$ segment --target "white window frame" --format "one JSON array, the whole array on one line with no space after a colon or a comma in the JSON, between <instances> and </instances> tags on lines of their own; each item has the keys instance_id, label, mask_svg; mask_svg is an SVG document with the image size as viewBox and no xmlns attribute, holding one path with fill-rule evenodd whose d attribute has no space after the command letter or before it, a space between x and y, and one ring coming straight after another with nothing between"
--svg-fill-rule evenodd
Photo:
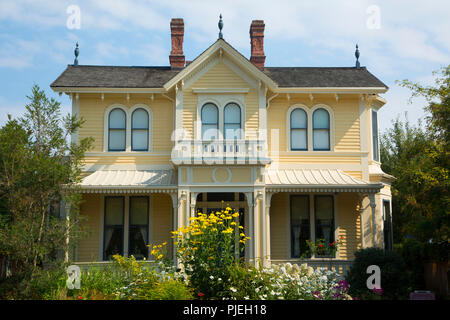
<instances>
[{"instance_id":1,"label":"white window frame","mask_svg":"<svg viewBox=\"0 0 450 320\"><path fill-rule=\"evenodd\" d=\"M147 153L153 151L153 128L154 130L153 121L153 114L152 110L148 105L144 104L136 104L129 108L124 105L120 104L112 104L105 109L104 116L104 127L103 148L103 152L114 153ZM126 117L126 146L125 151L109 151L109 113L116 108L122 109L125 113ZM132 132L131 128L132 122L132 115L135 110L141 108L147 111L149 117L148 122L149 126L148 135L148 151L131 151L131 136Z\"/></svg>"},{"instance_id":2,"label":"white window frame","mask_svg":"<svg viewBox=\"0 0 450 320\"><path fill-rule=\"evenodd\" d=\"M380 144L380 134L378 116L378 109L374 108L370 108L370 117L369 115L370 121L370 147L371 145L370 152L372 161L376 163L381 163ZM378 154L378 160L376 160L374 156L373 133L373 113L374 111L377 115L377 142L378 146L377 150Z\"/></svg>"},{"instance_id":3,"label":"white window frame","mask_svg":"<svg viewBox=\"0 0 450 320\"><path fill-rule=\"evenodd\" d=\"M224 138L224 107L230 103L235 103L240 107L241 115L241 140L244 140L246 135L245 132L245 99L244 94L198 94L197 113L194 136L195 140L202 141L202 126L201 111L203 106L208 103L212 103L216 105L218 109L219 114L218 133L218 140L223 142Z\"/></svg>"},{"instance_id":4,"label":"white window frame","mask_svg":"<svg viewBox=\"0 0 450 320\"><path fill-rule=\"evenodd\" d=\"M295 104L289 107L286 116L286 151L294 153L299 153L312 152L316 153L323 152L334 152L335 144L335 124L334 112L332 108L324 104L320 103L315 105L310 108L303 104ZM330 137L330 150L314 150L313 145L313 115L314 111L321 108L325 109L329 113L330 123L330 127L329 131ZM298 108L303 109L307 115L308 126L307 131L307 142L308 150L291 150L291 125L290 120L291 112Z\"/></svg>"}]
</instances>

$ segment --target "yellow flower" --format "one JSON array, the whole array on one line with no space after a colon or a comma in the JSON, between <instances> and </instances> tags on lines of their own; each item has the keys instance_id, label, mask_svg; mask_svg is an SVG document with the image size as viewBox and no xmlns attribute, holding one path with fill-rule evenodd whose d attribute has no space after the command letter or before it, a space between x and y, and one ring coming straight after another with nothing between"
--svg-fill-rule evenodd
<instances>
[{"instance_id":1,"label":"yellow flower","mask_svg":"<svg viewBox=\"0 0 450 320\"><path fill-rule=\"evenodd\" d=\"M245 237L245 234L244 233L240 233L241 238L242 237Z\"/></svg>"},{"instance_id":2,"label":"yellow flower","mask_svg":"<svg viewBox=\"0 0 450 320\"><path fill-rule=\"evenodd\" d=\"M231 215L236 218L237 217L239 217L239 213L237 212Z\"/></svg>"},{"instance_id":3,"label":"yellow flower","mask_svg":"<svg viewBox=\"0 0 450 320\"><path fill-rule=\"evenodd\" d=\"M161 253L157 258L158 260L162 258L163 256Z\"/></svg>"},{"instance_id":4,"label":"yellow flower","mask_svg":"<svg viewBox=\"0 0 450 320\"><path fill-rule=\"evenodd\" d=\"M236 223L235 222L231 222L230 226L231 225L236 225Z\"/></svg>"},{"instance_id":5,"label":"yellow flower","mask_svg":"<svg viewBox=\"0 0 450 320\"><path fill-rule=\"evenodd\" d=\"M239 226L240 229L244 229L243 226Z\"/></svg>"}]
</instances>

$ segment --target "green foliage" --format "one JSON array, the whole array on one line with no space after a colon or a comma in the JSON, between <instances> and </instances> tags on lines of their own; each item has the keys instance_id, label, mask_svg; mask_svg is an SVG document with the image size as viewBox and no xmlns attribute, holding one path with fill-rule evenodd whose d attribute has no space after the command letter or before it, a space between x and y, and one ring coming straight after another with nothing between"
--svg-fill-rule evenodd
<instances>
[{"instance_id":1,"label":"green foliage","mask_svg":"<svg viewBox=\"0 0 450 320\"><path fill-rule=\"evenodd\" d=\"M70 247L75 246L76 242L84 233L80 227L78 211L81 198L76 186L81 179L81 161L93 140L89 138L83 139L77 144L69 144L68 137L82 126L83 120L77 120L75 115L60 116L60 103L46 97L45 92L36 85L32 89L32 95L27 98L31 101L26 106L26 113L22 118L14 119L10 117L8 122L0 129L0 198L3 202L3 208L7 208L0 216L0 255L7 256L13 264L12 272L16 274L33 270L56 255L61 248L67 251L71 249L65 244L68 234L72 240ZM62 219L52 208L56 208L59 200L64 200L72 209L68 220Z\"/></svg>"},{"instance_id":2,"label":"green foliage","mask_svg":"<svg viewBox=\"0 0 450 320\"><path fill-rule=\"evenodd\" d=\"M116 288L115 295L117 299L126 300L185 300L192 299L192 293L190 288L186 285L182 276L174 272L169 268L165 268L164 264L160 263L156 266L148 262L137 262L134 257L127 258L116 254L114 258L116 264L120 267L123 272L122 277L126 274L126 283ZM156 270L158 266L162 270Z\"/></svg>"},{"instance_id":3,"label":"green foliage","mask_svg":"<svg viewBox=\"0 0 450 320\"><path fill-rule=\"evenodd\" d=\"M245 243L248 238L243 232L243 227L239 225L239 213L230 208L225 209L208 215L199 213L197 217L192 217L190 225L186 227L181 227L177 230L172 232L176 238L177 257L184 268L185 272L189 278L189 282L195 292L206 298L214 299L220 296L220 292L224 291L223 282L210 280L215 279L228 279L230 275L230 270L237 261L237 258L244 248Z\"/></svg>"},{"instance_id":4,"label":"green foliage","mask_svg":"<svg viewBox=\"0 0 450 320\"><path fill-rule=\"evenodd\" d=\"M381 273L381 288L383 293L383 297L387 299L406 299L409 292L409 283L407 275L405 263L400 255L393 251L387 251L377 248L368 248L366 249L362 249L355 252L355 259L349 272L346 277L348 282L350 285L350 294L362 297L366 297L371 295L372 293L367 287L366 281L369 276L367 273L367 267L371 265L376 265L380 267Z\"/></svg>"},{"instance_id":5,"label":"green foliage","mask_svg":"<svg viewBox=\"0 0 450 320\"><path fill-rule=\"evenodd\" d=\"M399 84L412 90L412 97L423 96L429 104L424 108L427 112L426 125L423 129L421 123L417 127L410 125L408 121L403 122L398 119L393 123L393 127L383 134L381 140L381 158L383 171L398 178L392 185L393 201L393 215L394 237L395 242L400 243L407 234L423 242L448 242L450 238L450 229L449 164L450 159L449 150L450 102L449 88L450 78L450 65L441 70L440 74L435 72L436 77L434 86L425 87L407 80L404 80Z\"/></svg>"}]
</instances>

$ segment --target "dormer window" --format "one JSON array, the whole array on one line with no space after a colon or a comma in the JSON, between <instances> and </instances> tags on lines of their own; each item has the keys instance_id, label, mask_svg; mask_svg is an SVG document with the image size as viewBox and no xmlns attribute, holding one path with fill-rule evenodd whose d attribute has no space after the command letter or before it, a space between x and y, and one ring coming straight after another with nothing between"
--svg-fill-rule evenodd
<instances>
[{"instance_id":1,"label":"dormer window","mask_svg":"<svg viewBox=\"0 0 450 320\"><path fill-rule=\"evenodd\" d=\"M132 151L148 151L149 124L149 118L148 113L144 108L139 108L134 110L132 114L131 139L131 146Z\"/></svg>"},{"instance_id":2,"label":"dormer window","mask_svg":"<svg viewBox=\"0 0 450 320\"><path fill-rule=\"evenodd\" d=\"M290 126L291 130L290 134L291 150L308 150L308 145L307 141L308 139L308 134L307 132L308 128L307 121L308 123L307 114L303 109L297 108L292 111L290 117Z\"/></svg>"},{"instance_id":3,"label":"dormer window","mask_svg":"<svg viewBox=\"0 0 450 320\"><path fill-rule=\"evenodd\" d=\"M225 139L241 139L241 109L236 103L230 103L225 106L224 113L224 133Z\"/></svg>"},{"instance_id":4,"label":"dormer window","mask_svg":"<svg viewBox=\"0 0 450 320\"><path fill-rule=\"evenodd\" d=\"M125 151L126 147L126 115L124 111L119 108L114 108L109 114L108 125L108 151Z\"/></svg>"},{"instance_id":5,"label":"dormer window","mask_svg":"<svg viewBox=\"0 0 450 320\"><path fill-rule=\"evenodd\" d=\"M313 149L317 150L330 151L330 116L327 110L322 108L318 108L320 109L315 110L313 114Z\"/></svg>"},{"instance_id":6,"label":"dormer window","mask_svg":"<svg viewBox=\"0 0 450 320\"><path fill-rule=\"evenodd\" d=\"M218 110L217 106L211 103L206 103L202 108L201 112L202 130L202 140L213 140L218 139Z\"/></svg>"}]
</instances>

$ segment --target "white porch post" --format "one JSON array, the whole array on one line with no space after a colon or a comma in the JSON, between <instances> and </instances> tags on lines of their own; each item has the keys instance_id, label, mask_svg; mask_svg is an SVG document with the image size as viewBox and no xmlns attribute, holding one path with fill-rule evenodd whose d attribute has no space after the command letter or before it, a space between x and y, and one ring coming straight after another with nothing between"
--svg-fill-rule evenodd
<instances>
[{"instance_id":1,"label":"white porch post","mask_svg":"<svg viewBox=\"0 0 450 320\"><path fill-rule=\"evenodd\" d=\"M254 210L253 232L254 242L254 249L255 265L258 267L263 264L263 260L262 252L264 246L265 248L264 241L265 241L264 236L264 232L262 232L264 226L264 222L263 220L265 216L264 211L264 198L263 191L257 190L254 195L255 195L253 204Z\"/></svg>"},{"instance_id":2,"label":"white porch post","mask_svg":"<svg viewBox=\"0 0 450 320\"><path fill-rule=\"evenodd\" d=\"M365 245L364 231L363 214L364 210L363 205L364 195L360 193L358 194L359 198L359 207L360 223L361 241L361 247L363 248L367 247Z\"/></svg>"},{"instance_id":3,"label":"white porch post","mask_svg":"<svg viewBox=\"0 0 450 320\"><path fill-rule=\"evenodd\" d=\"M178 221L179 223L178 216L178 202L179 204L178 198L178 194L176 193L172 193L170 194L172 201L172 231L174 231L178 229ZM176 241L175 237L173 242L172 240L172 254L174 263L177 264L176 252L175 239Z\"/></svg>"},{"instance_id":4,"label":"white porch post","mask_svg":"<svg viewBox=\"0 0 450 320\"><path fill-rule=\"evenodd\" d=\"M64 209L66 222L66 245L64 254L64 262L69 262L69 258L70 240L70 234L69 230L70 222L70 216L71 204L64 201L63 200L64 205Z\"/></svg>"},{"instance_id":5,"label":"white porch post","mask_svg":"<svg viewBox=\"0 0 450 320\"><path fill-rule=\"evenodd\" d=\"M375 209L376 209L375 195L374 193L370 193L369 195L371 211L372 215L372 243L373 247L376 247L376 241L375 237L376 229L376 219L375 215L376 215Z\"/></svg>"},{"instance_id":6,"label":"white porch post","mask_svg":"<svg viewBox=\"0 0 450 320\"><path fill-rule=\"evenodd\" d=\"M191 192L190 195L190 217L195 217L195 211L196 201L198 193L199 192Z\"/></svg>"},{"instance_id":7,"label":"white porch post","mask_svg":"<svg viewBox=\"0 0 450 320\"><path fill-rule=\"evenodd\" d=\"M270 210L271 200L273 193L267 192L266 191L265 198L265 213L264 211L265 219L265 223L264 234L265 238L264 259L264 267L270 267L271 263L271 255L270 240L271 236L270 229Z\"/></svg>"},{"instance_id":8,"label":"white porch post","mask_svg":"<svg viewBox=\"0 0 450 320\"><path fill-rule=\"evenodd\" d=\"M248 246L248 256L250 263L254 263L254 242L253 229L254 221L253 216L254 212L253 207L253 193L251 192L247 192L245 193L247 200L249 212L249 226L248 230L250 239Z\"/></svg>"}]
</instances>

